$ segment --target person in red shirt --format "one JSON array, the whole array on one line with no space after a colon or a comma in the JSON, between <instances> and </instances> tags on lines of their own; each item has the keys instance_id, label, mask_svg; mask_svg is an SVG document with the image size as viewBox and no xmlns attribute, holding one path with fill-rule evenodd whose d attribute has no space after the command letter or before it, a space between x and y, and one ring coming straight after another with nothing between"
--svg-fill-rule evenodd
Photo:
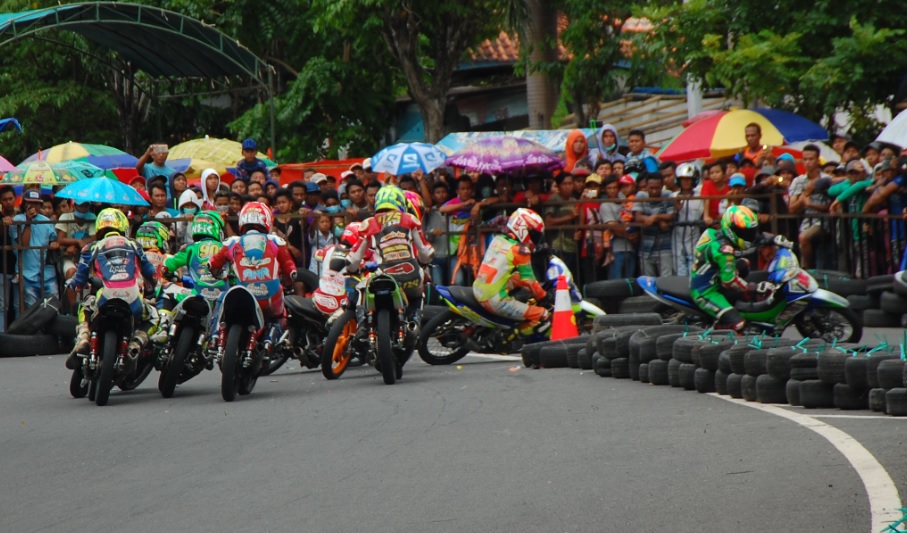
<instances>
[{"instance_id":1,"label":"person in red shirt","mask_svg":"<svg viewBox=\"0 0 907 533\"><path fill-rule=\"evenodd\" d=\"M724 196L728 193L729 189L725 166L723 162L716 162L708 166L706 170L709 179L703 183L700 195L704 197L711 196ZM707 227L713 227L719 220L719 198L714 198L710 199L704 199L704 211L703 220Z\"/></svg>"}]
</instances>

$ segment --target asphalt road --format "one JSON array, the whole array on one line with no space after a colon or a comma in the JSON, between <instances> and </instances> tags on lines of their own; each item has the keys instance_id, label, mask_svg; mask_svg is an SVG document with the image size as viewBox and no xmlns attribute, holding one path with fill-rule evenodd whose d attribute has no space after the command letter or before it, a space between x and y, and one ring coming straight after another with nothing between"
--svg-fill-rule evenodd
<instances>
[{"instance_id":1,"label":"asphalt road","mask_svg":"<svg viewBox=\"0 0 907 533\"><path fill-rule=\"evenodd\" d=\"M353 368L338 381L327 382L317 370L300 372L296 364L260 381L253 394L226 405L219 396L219 371L207 372L177 389L176 397L164 400L158 392L156 372L137 391L113 394L107 408L70 398L63 356L0 360L0 441L4 457L0 463L0 532L67 531L420 531L611 531L734 532L799 531L849 532L870 530L870 503L862 480L843 454L819 435L786 419L712 396L597 376L588 370L527 370L514 358L468 357L457 367L431 367L417 360L407 365L405 378L395 386L384 386L378 373L369 368ZM875 456L903 494L907 494L906 420L859 411L860 418L826 418L843 412L795 410L847 432ZM902 330L882 332L896 339Z\"/></svg>"}]
</instances>

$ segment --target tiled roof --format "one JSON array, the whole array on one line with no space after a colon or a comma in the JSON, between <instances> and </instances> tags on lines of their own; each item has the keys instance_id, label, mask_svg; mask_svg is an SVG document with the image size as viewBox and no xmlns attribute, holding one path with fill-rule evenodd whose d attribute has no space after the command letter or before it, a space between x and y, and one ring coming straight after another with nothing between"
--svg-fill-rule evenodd
<instances>
[{"instance_id":1,"label":"tiled roof","mask_svg":"<svg viewBox=\"0 0 907 533\"><path fill-rule=\"evenodd\" d=\"M472 63L516 63L520 57L520 44L518 36L502 31L495 40L486 40L468 54ZM651 31L652 25L648 19L630 18L623 22L622 33L637 33ZM570 53L558 39L558 59L569 59ZM569 20L561 13L558 17L558 32L566 28ZM629 42L622 44L622 49L628 50Z\"/></svg>"}]
</instances>

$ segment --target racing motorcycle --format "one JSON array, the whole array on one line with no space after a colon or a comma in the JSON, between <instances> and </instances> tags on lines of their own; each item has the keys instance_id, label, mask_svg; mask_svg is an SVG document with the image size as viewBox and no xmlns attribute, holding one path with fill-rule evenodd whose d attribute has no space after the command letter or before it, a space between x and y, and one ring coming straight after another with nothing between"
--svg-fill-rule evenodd
<instances>
[{"instance_id":1,"label":"racing motorcycle","mask_svg":"<svg viewBox=\"0 0 907 533\"><path fill-rule=\"evenodd\" d=\"M738 301L734 305L747 322L747 332L762 332L773 335L780 335L792 324L803 337L820 338L830 342L858 342L862 336L862 323L856 312L849 307L849 302L844 298L827 290L820 289L815 279L800 267L797 257L787 246L777 246L775 256L768 268L766 280L768 286L762 289L765 295L763 301L749 302ZM690 294L690 278L685 276L653 277L642 276L636 280L644 292L671 309L674 315L671 320L677 322L695 323L708 327L716 325L714 319L699 309ZM756 282L761 273L753 273L749 281Z\"/></svg>"},{"instance_id":2,"label":"racing motorcycle","mask_svg":"<svg viewBox=\"0 0 907 533\"><path fill-rule=\"evenodd\" d=\"M548 340L548 334L536 332L525 338L517 332L518 321L494 315L479 304L470 286L438 286L435 287L448 309L429 320L422 329L418 342L419 355L427 363L433 365L448 365L460 360L471 351L492 354L505 354L517 352L525 344ZM549 249L540 249L533 256L533 266L538 278L545 281L541 284L549 294L543 301L552 301L559 275L564 275L575 304L577 323L580 333L591 333L593 317L606 313L593 303L580 298L571 274L565 263ZM528 296L519 292L514 297L527 302Z\"/></svg>"}]
</instances>

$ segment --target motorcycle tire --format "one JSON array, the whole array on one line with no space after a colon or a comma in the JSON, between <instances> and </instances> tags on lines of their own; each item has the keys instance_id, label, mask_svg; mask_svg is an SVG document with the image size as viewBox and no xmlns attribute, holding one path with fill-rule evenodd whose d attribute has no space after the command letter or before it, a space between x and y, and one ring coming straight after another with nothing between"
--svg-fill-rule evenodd
<instances>
[{"instance_id":1,"label":"motorcycle tire","mask_svg":"<svg viewBox=\"0 0 907 533\"><path fill-rule=\"evenodd\" d=\"M137 361L135 369L131 376L129 376L121 380L117 385L118 388L123 391L130 391L136 389L150 374L154 367L152 357L140 355Z\"/></svg>"},{"instance_id":2,"label":"motorcycle tire","mask_svg":"<svg viewBox=\"0 0 907 533\"><path fill-rule=\"evenodd\" d=\"M98 382L96 378L89 380L88 391L88 400L91 402L95 402L97 395L98 386Z\"/></svg>"},{"instance_id":3,"label":"motorcycle tire","mask_svg":"<svg viewBox=\"0 0 907 533\"><path fill-rule=\"evenodd\" d=\"M323 347L321 359L321 369L325 378L329 380L339 379L345 371L352 356L352 340L358 326L355 310L348 309L333 323Z\"/></svg>"},{"instance_id":4,"label":"motorcycle tire","mask_svg":"<svg viewBox=\"0 0 907 533\"><path fill-rule=\"evenodd\" d=\"M241 369L239 376L238 391L239 395L248 395L253 391L260 373L255 373L253 369L249 368L250 369Z\"/></svg>"},{"instance_id":5,"label":"motorcycle tire","mask_svg":"<svg viewBox=\"0 0 907 533\"><path fill-rule=\"evenodd\" d=\"M97 393L95 399L96 406L103 406L108 403L109 397L113 384L117 354L118 339L115 331L106 331L103 339L101 367L97 382Z\"/></svg>"},{"instance_id":6,"label":"motorcycle tire","mask_svg":"<svg viewBox=\"0 0 907 533\"><path fill-rule=\"evenodd\" d=\"M827 342L848 343L854 343L859 342L862 337L863 323L859 315L853 310L849 308L817 308L811 312L817 314L837 314L850 325L851 329L850 335L844 338L838 338L831 336L826 336L833 332L820 331L821 335L816 335L805 327L804 321L810 318L802 314L796 319L794 324L798 332L804 337L821 338Z\"/></svg>"},{"instance_id":7,"label":"motorcycle tire","mask_svg":"<svg viewBox=\"0 0 907 533\"><path fill-rule=\"evenodd\" d=\"M239 352L242 335L242 326L238 324L233 324L228 331L225 344L223 359L221 365L222 377L221 390L224 401L229 402L233 402L238 391L239 379Z\"/></svg>"},{"instance_id":8,"label":"motorcycle tire","mask_svg":"<svg viewBox=\"0 0 907 533\"><path fill-rule=\"evenodd\" d=\"M469 353L469 349L466 345L470 337L456 328L459 326L471 324L468 320L449 310L445 310L432 318L422 327L417 344L419 354L423 361L431 365L447 365L457 362ZM460 347L454 349L446 355L439 353L439 349L445 348L441 343L440 336L454 334L458 337L449 339L455 343L459 343Z\"/></svg>"},{"instance_id":9,"label":"motorcycle tire","mask_svg":"<svg viewBox=\"0 0 907 533\"><path fill-rule=\"evenodd\" d=\"M179 382L180 375L185 365L186 358L191 348L196 335L192 327L179 329L178 337L170 359L166 367L161 371L158 386L159 390L164 398L171 398L174 394L176 386Z\"/></svg>"},{"instance_id":10,"label":"motorcycle tire","mask_svg":"<svg viewBox=\"0 0 907 533\"><path fill-rule=\"evenodd\" d=\"M382 309L377 312L377 357L381 367L381 371L385 385L393 385L396 381L396 363L393 352L390 335L391 335L390 312L386 309Z\"/></svg>"},{"instance_id":11,"label":"motorcycle tire","mask_svg":"<svg viewBox=\"0 0 907 533\"><path fill-rule=\"evenodd\" d=\"M280 352L282 353L275 358L273 357L269 358L267 365L262 367L262 369L259 375L262 376L267 376L273 373L283 366L287 362L291 355L291 352ZM300 364L304 367L304 362Z\"/></svg>"},{"instance_id":12,"label":"motorcycle tire","mask_svg":"<svg viewBox=\"0 0 907 533\"><path fill-rule=\"evenodd\" d=\"M83 375L80 367L72 371L72 376L70 382L70 392L73 397L79 399L84 398L88 393L88 385L82 385Z\"/></svg>"}]
</instances>

